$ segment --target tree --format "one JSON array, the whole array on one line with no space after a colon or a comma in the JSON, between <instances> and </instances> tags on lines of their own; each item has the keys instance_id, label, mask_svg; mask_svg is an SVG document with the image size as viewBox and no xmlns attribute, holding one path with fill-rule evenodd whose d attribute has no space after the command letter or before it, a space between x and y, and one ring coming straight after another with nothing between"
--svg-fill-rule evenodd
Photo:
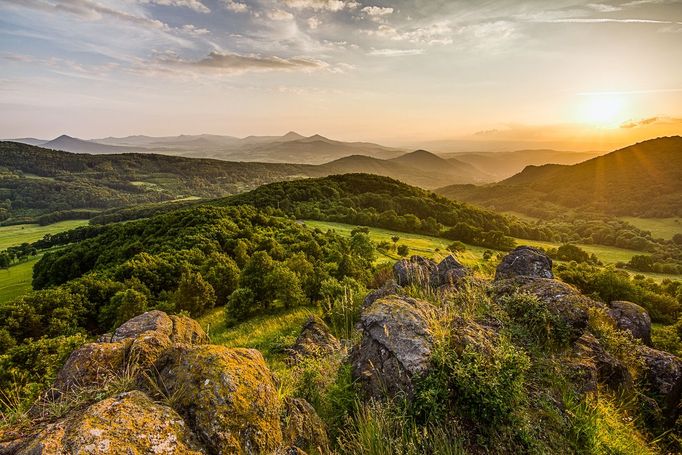
<instances>
[{"instance_id":1,"label":"tree","mask_svg":"<svg viewBox=\"0 0 682 455\"><path fill-rule=\"evenodd\" d=\"M466 248L465 244L459 241L456 241L447 246L447 250L453 253L461 252L465 252Z\"/></svg>"},{"instance_id":2,"label":"tree","mask_svg":"<svg viewBox=\"0 0 682 455\"><path fill-rule=\"evenodd\" d=\"M240 272L236 262L228 256L214 251L207 259L201 271L203 277L210 283L214 290L216 295L216 304L222 306L226 304L230 296L238 287Z\"/></svg>"},{"instance_id":3,"label":"tree","mask_svg":"<svg viewBox=\"0 0 682 455\"><path fill-rule=\"evenodd\" d=\"M130 288L116 293L111 300L111 306L117 315L116 319L115 326L119 326L130 319L147 311L148 305L148 300L145 294L137 290Z\"/></svg>"},{"instance_id":4,"label":"tree","mask_svg":"<svg viewBox=\"0 0 682 455\"><path fill-rule=\"evenodd\" d=\"M374 246L371 241L368 234L363 232L357 232L351 237L350 244L351 249L352 253L356 255L369 262L372 262L374 259L374 255L375 251Z\"/></svg>"},{"instance_id":5,"label":"tree","mask_svg":"<svg viewBox=\"0 0 682 455\"><path fill-rule=\"evenodd\" d=\"M399 238L401 237L393 235L395 236L391 236L391 239L393 243L393 249L396 249L397 245L397 242L401 239Z\"/></svg>"},{"instance_id":6,"label":"tree","mask_svg":"<svg viewBox=\"0 0 682 455\"><path fill-rule=\"evenodd\" d=\"M403 244L403 245L398 246L397 251L398 255L402 257L405 257L409 255L409 248L408 246Z\"/></svg>"},{"instance_id":7,"label":"tree","mask_svg":"<svg viewBox=\"0 0 682 455\"><path fill-rule=\"evenodd\" d=\"M204 279L200 273L185 271L181 276L179 285L172 297L175 309L179 311L187 311L193 316L198 316L215 305L216 299L215 291L209 283Z\"/></svg>"},{"instance_id":8,"label":"tree","mask_svg":"<svg viewBox=\"0 0 682 455\"><path fill-rule=\"evenodd\" d=\"M240 275L239 284L240 288L247 288L252 291L256 303L260 305L263 309L269 308L271 301L265 281L266 276L274 269L274 262L267 252L259 251L253 254L244 267Z\"/></svg>"},{"instance_id":9,"label":"tree","mask_svg":"<svg viewBox=\"0 0 682 455\"><path fill-rule=\"evenodd\" d=\"M8 268L11 264L11 259L8 253L4 252L3 252L1 253L0 254L0 268L4 269Z\"/></svg>"},{"instance_id":10,"label":"tree","mask_svg":"<svg viewBox=\"0 0 682 455\"><path fill-rule=\"evenodd\" d=\"M298 276L291 270L281 265L276 265L266 278L265 283L269 293L273 300L277 300L281 302L285 308L289 308L297 306L305 302L305 297Z\"/></svg>"},{"instance_id":11,"label":"tree","mask_svg":"<svg viewBox=\"0 0 682 455\"><path fill-rule=\"evenodd\" d=\"M239 288L231 294L228 300L226 315L226 319L228 323L234 322L231 319L239 321L244 320L253 312L256 305L254 293L248 288Z\"/></svg>"}]
</instances>

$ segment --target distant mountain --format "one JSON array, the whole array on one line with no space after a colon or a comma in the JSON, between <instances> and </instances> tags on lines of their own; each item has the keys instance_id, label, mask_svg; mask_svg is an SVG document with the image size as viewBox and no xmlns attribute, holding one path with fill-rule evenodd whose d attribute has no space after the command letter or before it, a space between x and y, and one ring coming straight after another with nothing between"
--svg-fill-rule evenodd
<instances>
[{"instance_id":1,"label":"distant mountain","mask_svg":"<svg viewBox=\"0 0 682 455\"><path fill-rule=\"evenodd\" d=\"M10 139L10 141L21 143L29 145L39 146L49 141L49 140L40 139L32 138L17 138L13 139Z\"/></svg>"},{"instance_id":2,"label":"distant mountain","mask_svg":"<svg viewBox=\"0 0 682 455\"><path fill-rule=\"evenodd\" d=\"M363 155L386 159L402 155L406 151L365 142L343 142L330 139L318 134L307 137L291 131L282 136L250 136L243 138L207 134L160 137L143 136L111 137L89 140L78 139L65 135L43 144L32 144L54 149L78 153L127 153L131 152L146 153L150 152L176 156L183 156L195 158L208 158L233 161L311 164L321 164L351 155Z\"/></svg>"},{"instance_id":3,"label":"distant mountain","mask_svg":"<svg viewBox=\"0 0 682 455\"><path fill-rule=\"evenodd\" d=\"M496 184L483 186L463 185L452 185L436 191L450 198L481 204L499 210L512 210L536 216L547 217L567 211L650 217L682 216L682 137L676 136L655 139L639 143L581 163L569 166L559 165L529 166L516 175Z\"/></svg>"},{"instance_id":4,"label":"distant mountain","mask_svg":"<svg viewBox=\"0 0 682 455\"><path fill-rule=\"evenodd\" d=\"M496 152L452 153L443 156L473 165L481 171L491 175L491 181L497 181L502 180L522 171L526 167L531 165L558 164L573 165L601 155L596 152L578 152L547 150L519 150L510 152Z\"/></svg>"},{"instance_id":5,"label":"distant mountain","mask_svg":"<svg viewBox=\"0 0 682 455\"><path fill-rule=\"evenodd\" d=\"M49 149L67 151L75 153L103 154L124 153L139 151L139 148L133 147L127 147L102 144L96 142L84 140L65 135L62 135L52 140L44 143L39 146Z\"/></svg>"}]
</instances>

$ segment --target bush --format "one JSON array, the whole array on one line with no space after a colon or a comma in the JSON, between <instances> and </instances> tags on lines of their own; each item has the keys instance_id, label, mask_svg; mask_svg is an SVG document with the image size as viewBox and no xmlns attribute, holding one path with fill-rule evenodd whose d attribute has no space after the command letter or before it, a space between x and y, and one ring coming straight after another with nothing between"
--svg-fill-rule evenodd
<instances>
[{"instance_id":1,"label":"bush","mask_svg":"<svg viewBox=\"0 0 682 455\"><path fill-rule=\"evenodd\" d=\"M214 307L216 300L216 295L211 285L205 281L200 273L187 271L182 274L177 290L172 297L172 302L176 311L187 311L191 316L196 316Z\"/></svg>"},{"instance_id":2,"label":"bush","mask_svg":"<svg viewBox=\"0 0 682 455\"><path fill-rule=\"evenodd\" d=\"M409 255L410 253L409 247L408 246L403 244L404 245L399 245L397 248L397 254L402 257L405 257Z\"/></svg>"}]
</instances>

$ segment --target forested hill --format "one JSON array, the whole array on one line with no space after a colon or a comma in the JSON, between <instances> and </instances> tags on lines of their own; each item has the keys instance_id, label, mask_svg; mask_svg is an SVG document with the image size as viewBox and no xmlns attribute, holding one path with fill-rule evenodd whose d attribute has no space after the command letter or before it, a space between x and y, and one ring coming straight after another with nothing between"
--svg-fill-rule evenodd
<instances>
[{"instance_id":1,"label":"forested hill","mask_svg":"<svg viewBox=\"0 0 682 455\"><path fill-rule=\"evenodd\" d=\"M652 217L682 216L682 137L676 136L655 139L639 143L572 166L550 165L528 167L518 174L497 184L477 187L470 185L452 185L436 191L440 194L458 200L465 200L499 210L512 210L540 217L547 217L570 209L579 212L592 212L613 215L624 215Z\"/></svg>"}]
</instances>

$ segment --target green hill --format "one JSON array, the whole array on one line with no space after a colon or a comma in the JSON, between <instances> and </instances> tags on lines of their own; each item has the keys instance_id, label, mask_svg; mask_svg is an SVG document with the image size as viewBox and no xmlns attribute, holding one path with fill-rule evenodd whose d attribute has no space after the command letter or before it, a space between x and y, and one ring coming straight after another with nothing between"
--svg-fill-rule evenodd
<instances>
[{"instance_id":1,"label":"green hill","mask_svg":"<svg viewBox=\"0 0 682 455\"><path fill-rule=\"evenodd\" d=\"M550 217L567 211L596 213L621 216L666 217L682 215L682 136L655 139L639 143L581 163L569 166L557 165L529 166L520 173L499 183L485 186L455 185L441 188L438 193L451 198L479 204L498 210L511 210L538 217Z\"/></svg>"}]
</instances>

